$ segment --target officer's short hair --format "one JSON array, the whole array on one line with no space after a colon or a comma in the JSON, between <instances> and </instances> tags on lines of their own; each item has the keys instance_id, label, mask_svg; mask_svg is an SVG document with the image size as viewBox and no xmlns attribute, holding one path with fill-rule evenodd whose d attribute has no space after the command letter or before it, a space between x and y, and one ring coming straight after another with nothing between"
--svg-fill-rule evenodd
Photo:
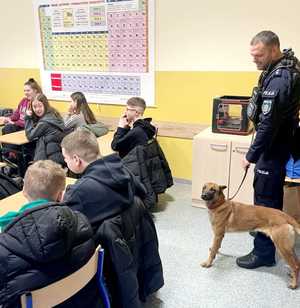
<instances>
[{"instance_id":1,"label":"officer's short hair","mask_svg":"<svg viewBox=\"0 0 300 308\"><path fill-rule=\"evenodd\" d=\"M146 103L144 99L140 97L130 97L132 98L128 99L127 104L129 106L135 108L142 114L143 114L146 108Z\"/></svg>"},{"instance_id":2,"label":"officer's short hair","mask_svg":"<svg viewBox=\"0 0 300 308\"><path fill-rule=\"evenodd\" d=\"M92 132L85 128L78 128L73 132L64 137L61 143L61 147L66 151L68 155L72 155L76 154L78 156L83 160L88 163L92 162L96 160L100 157L100 152L99 147L96 136Z\"/></svg>"},{"instance_id":3,"label":"officer's short hair","mask_svg":"<svg viewBox=\"0 0 300 308\"><path fill-rule=\"evenodd\" d=\"M65 172L61 166L53 161L49 160L41 160L37 161L27 168L24 178L24 185L23 189L26 194L33 200L44 198L50 201L55 201L56 195L61 192L65 189L66 179Z\"/></svg>"},{"instance_id":4,"label":"officer's short hair","mask_svg":"<svg viewBox=\"0 0 300 308\"><path fill-rule=\"evenodd\" d=\"M279 48L280 48L280 44L279 37L273 32L268 30L267 32L266 30L260 32L253 37L250 43L251 45L255 45L260 42L261 42L266 46L276 46Z\"/></svg>"}]
</instances>

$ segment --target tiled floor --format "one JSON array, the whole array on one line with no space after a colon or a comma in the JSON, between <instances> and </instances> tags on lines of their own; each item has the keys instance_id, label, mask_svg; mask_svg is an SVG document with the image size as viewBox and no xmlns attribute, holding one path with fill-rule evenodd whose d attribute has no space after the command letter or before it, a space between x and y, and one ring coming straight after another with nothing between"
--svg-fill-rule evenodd
<instances>
[{"instance_id":1,"label":"tiled floor","mask_svg":"<svg viewBox=\"0 0 300 308\"><path fill-rule=\"evenodd\" d=\"M235 262L236 257L246 254L252 249L252 239L248 233L236 233L226 234L221 249L222 254L218 255L213 266L209 269L205 269L200 266L200 262L206 259L211 242L212 234L206 210L191 206L191 185L176 183L165 195L161 196L159 205L154 213L160 244L160 252L164 270L165 286L149 298L143 308L210 308L247 308L300 307L300 288L294 291L287 288L288 277L287 273L288 269L281 259L277 262L277 266L269 268L265 267L255 270L249 270L238 268ZM298 240L298 255L300 258L300 245Z\"/></svg>"}]
</instances>

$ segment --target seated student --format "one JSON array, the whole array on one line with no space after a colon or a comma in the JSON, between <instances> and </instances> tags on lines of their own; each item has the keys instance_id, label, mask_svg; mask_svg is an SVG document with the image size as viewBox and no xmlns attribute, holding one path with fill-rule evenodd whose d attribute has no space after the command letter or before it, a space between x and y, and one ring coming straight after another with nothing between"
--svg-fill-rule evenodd
<instances>
[{"instance_id":1,"label":"seated student","mask_svg":"<svg viewBox=\"0 0 300 308\"><path fill-rule=\"evenodd\" d=\"M162 266L158 250L158 241L154 224L151 215L145 208L139 197L144 197L145 191L129 172L125 169L119 156L114 154L101 158L97 141L95 136L87 130L80 128L65 137L61 144L64 157L69 169L75 173L82 174L81 178L73 185L68 186L64 195L64 201L72 208L84 213L90 221L95 234L95 241L102 244L106 254L104 269L109 289L112 295L113 306L120 308L138 308L148 295L158 290L163 284L163 277Z\"/></svg>"},{"instance_id":2,"label":"seated student","mask_svg":"<svg viewBox=\"0 0 300 308\"><path fill-rule=\"evenodd\" d=\"M25 123L25 114L27 109L38 93L42 93L42 91L40 87L36 81L32 78L29 79L29 80L24 83L24 91L25 97L23 98L22 99L18 105L17 109L15 110L11 116L7 117L1 117L1 118L4 122L5 125L2 130L2 134L6 134L10 133L24 129Z\"/></svg>"},{"instance_id":3,"label":"seated student","mask_svg":"<svg viewBox=\"0 0 300 308\"><path fill-rule=\"evenodd\" d=\"M75 92L71 94L71 102L69 106L69 111L68 115L64 119L65 125L68 130L73 130L79 127L83 126L88 128L98 137L105 135L108 131L107 127L102 123L97 121L92 111L89 106L85 97L83 93L79 92Z\"/></svg>"},{"instance_id":4,"label":"seated student","mask_svg":"<svg viewBox=\"0 0 300 308\"><path fill-rule=\"evenodd\" d=\"M146 103L142 98L136 97L131 97L127 102L127 106L124 114L120 117L118 127L111 144L112 149L119 152L120 157L126 156L134 147L138 145L142 145L146 144L148 140L152 139L156 132L156 128L150 123L152 119L150 118L142 118L144 112L146 108Z\"/></svg>"},{"instance_id":5,"label":"seated student","mask_svg":"<svg viewBox=\"0 0 300 308\"><path fill-rule=\"evenodd\" d=\"M36 141L36 146L33 161L39 160L50 159L64 166L64 160L61 151L60 143L65 135L65 126L63 120L58 111L51 107L46 96L43 94L38 94L32 103L32 107L26 111L25 124L25 133L29 141Z\"/></svg>"},{"instance_id":6,"label":"seated student","mask_svg":"<svg viewBox=\"0 0 300 308\"><path fill-rule=\"evenodd\" d=\"M29 167L25 175L23 192L29 203L25 205L18 211L8 213L0 218L1 227L6 226L0 236L0 306L8 308L20 308L20 296L29 290L37 289L50 284L76 271L88 261L95 251L95 244L92 238L92 230L85 216L78 212L74 212L68 207L57 202L61 200L65 184L65 174L63 169L52 161L47 160L36 162ZM101 307L101 301L94 281L92 280L86 287L58 307L64 308L68 307L77 308L82 307L83 302L89 307Z\"/></svg>"},{"instance_id":7,"label":"seated student","mask_svg":"<svg viewBox=\"0 0 300 308\"><path fill-rule=\"evenodd\" d=\"M135 190L139 194L144 195L144 188L138 183L132 181L131 177L125 169L118 155L114 154L101 158L98 144L95 135L86 129L82 128L78 129L64 137L61 144L63 156L69 169L76 174L81 174L81 178L73 185L68 186L64 195L64 201L73 209L85 213L95 231L106 218L114 216L121 212L132 204Z\"/></svg>"},{"instance_id":8,"label":"seated student","mask_svg":"<svg viewBox=\"0 0 300 308\"><path fill-rule=\"evenodd\" d=\"M3 121L5 125L2 129L2 134L7 134L22 130L24 129L25 123L25 115L26 111L38 93L43 93L38 83L32 78L24 83L24 92L25 96L20 102L17 108L10 117L0 117ZM20 147L15 145L3 144L3 154L5 158L12 162L16 162L17 158L16 152Z\"/></svg>"}]
</instances>

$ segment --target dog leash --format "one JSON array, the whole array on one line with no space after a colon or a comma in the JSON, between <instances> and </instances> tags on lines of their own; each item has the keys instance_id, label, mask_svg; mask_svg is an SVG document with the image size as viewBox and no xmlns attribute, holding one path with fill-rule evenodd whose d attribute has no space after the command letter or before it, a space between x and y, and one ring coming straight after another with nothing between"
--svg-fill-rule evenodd
<instances>
[{"instance_id":1,"label":"dog leash","mask_svg":"<svg viewBox=\"0 0 300 308\"><path fill-rule=\"evenodd\" d=\"M247 166L244 173L242 180L236 192L232 197L228 199L229 201L235 198L236 194L237 195L241 188L244 182L248 172L249 166ZM251 146L253 142L255 131L253 131L251 140L249 148L250 146L251 148Z\"/></svg>"},{"instance_id":2,"label":"dog leash","mask_svg":"<svg viewBox=\"0 0 300 308\"><path fill-rule=\"evenodd\" d=\"M245 180L249 167L248 165L247 168L245 170L244 175L240 184L235 194L230 198L227 200L231 200L235 198L234 197L237 195L241 188Z\"/></svg>"}]
</instances>

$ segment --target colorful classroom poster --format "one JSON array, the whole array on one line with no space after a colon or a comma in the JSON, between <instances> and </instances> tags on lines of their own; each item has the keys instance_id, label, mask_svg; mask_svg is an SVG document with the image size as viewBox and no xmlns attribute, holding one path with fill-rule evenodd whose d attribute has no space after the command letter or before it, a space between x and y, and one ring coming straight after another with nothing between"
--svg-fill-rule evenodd
<instances>
[{"instance_id":1,"label":"colorful classroom poster","mask_svg":"<svg viewBox=\"0 0 300 308\"><path fill-rule=\"evenodd\" d=\"M91 1L79 0L33 0L36 18L37 35L40 53L40 68L43 90L49 99L62 100L70 100L70 93L80 91L85 94L89 102L101 103L124 104L129 97L140 96L144 98L149 106L154 106L154 0L95 0Z\"/></svg>"}]
</instances>

